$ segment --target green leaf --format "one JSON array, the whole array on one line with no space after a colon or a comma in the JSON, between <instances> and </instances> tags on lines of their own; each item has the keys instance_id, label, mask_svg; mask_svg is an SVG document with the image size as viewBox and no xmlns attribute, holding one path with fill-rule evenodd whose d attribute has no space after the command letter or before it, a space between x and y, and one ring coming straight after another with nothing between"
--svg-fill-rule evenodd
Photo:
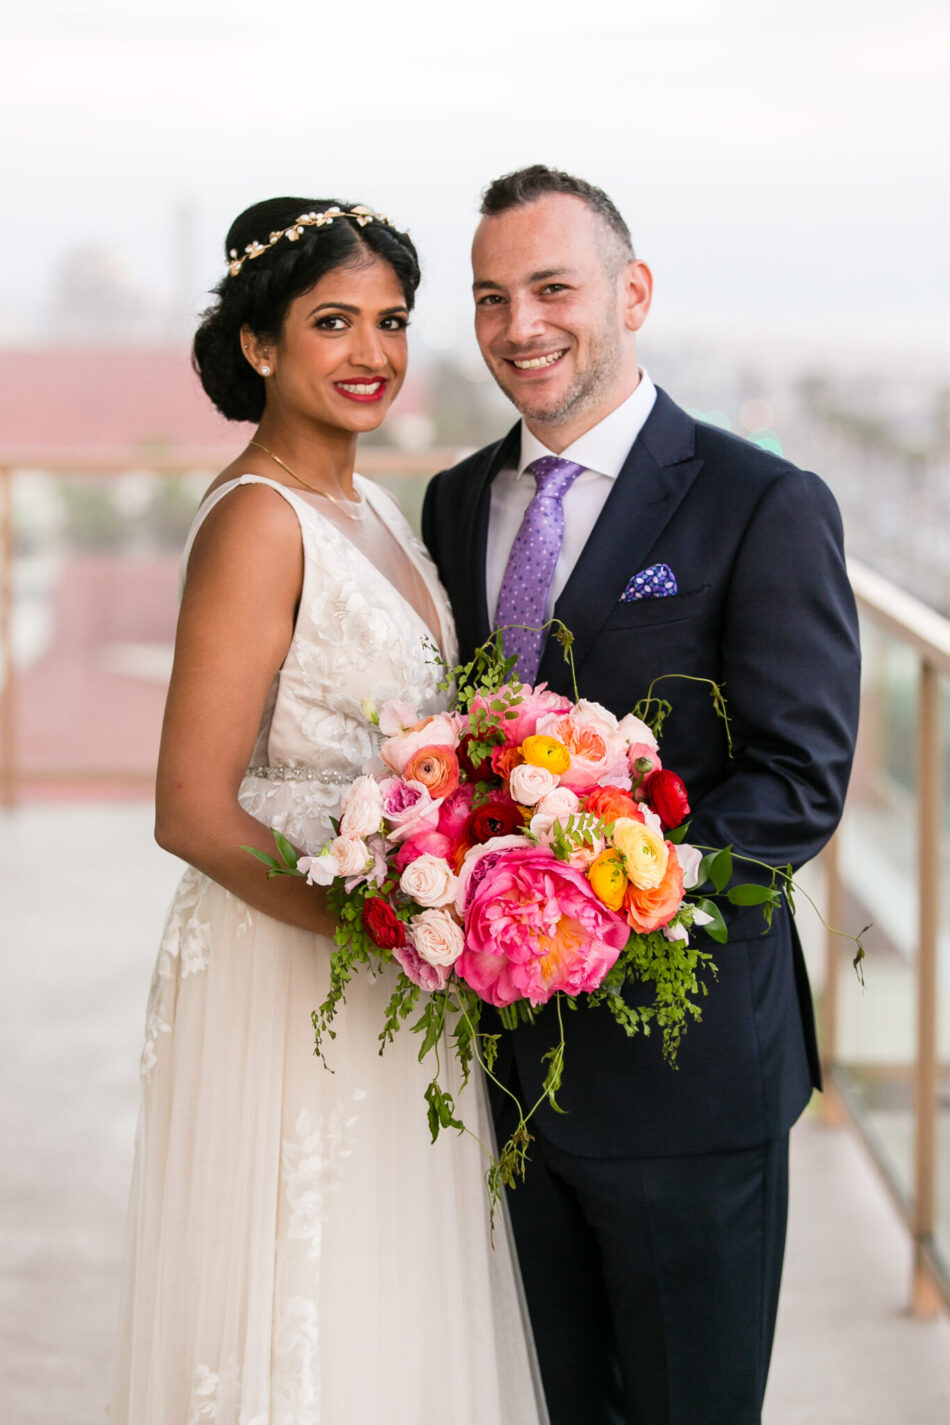
<instances>
[{"instance_id":1,"label":"green leaf","mask_svg":"<svg viewBox=\"0 0 950 1425\"><path fill-rule=\"evenodd\" d=\"M730 847L726 847L713 854L707 870L707 876L712 882L716 891L721 893L725 888L733 874L733 861Z\"/></svg>"},{"instance_id":2,"label":"green leaf","mask_svg":"<svg viewBox=\"0 0 950 1425\"><path fill-rule=\"evenodd\" d=\"M245 850L260 861L274 873L281 873L284 869L283 865L272 856L252 846L244 845L239 848Z\"/></svg>"},{"instance_id":3,"label":"green leaf","mask_svg":"<svg viewBox=\"0 0 950 1425\"><path fill-rule=\"evenodd\" d=\"M665 839L675 845L681 844L685 839L689 829L690 823L686 821L679 826L671 830L665 831Z\"/></svg>"},{"instance_id":4,"label":"green leaf","mask_svg":"<svg viewBox=\"0 0 950 1425\"><path fill-rule=\"evenodd\" d=\"M277 830L272 828L272 835L285 865L295 870L298 858L296 850L285 836Z\"/></svg>"},{"instance_id":5,"label":"green leaf","mask_svg":"<svg viewBox=\"0 0 950 1425\"><path fill-rule=\"evenodd\" d=\"M730 903L739 906L753 906L777 902L777 893L773 887L747 883L732 887L728 892L728 899Z\"/></svg>"},{"instance_id":6,"label":"green leaf","mask_svg":"<svg viewBox=\"0 0 950 1425\"><path fill-rule=\"evenodd\" d=\"M718 943L725 943L727 939L727 929L720 910L714 902L704 898L698 904L699 909L711 917L710 922L701 926L711 938Z\"/></svg>"}]
</instances>

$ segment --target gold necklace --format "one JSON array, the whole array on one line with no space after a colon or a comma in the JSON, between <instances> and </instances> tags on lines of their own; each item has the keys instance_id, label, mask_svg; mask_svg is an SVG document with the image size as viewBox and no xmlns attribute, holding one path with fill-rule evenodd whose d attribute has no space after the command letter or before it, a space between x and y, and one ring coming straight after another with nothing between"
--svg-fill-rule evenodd
<instances>
[{"instance_id":1,"label":"gold necklace","mask_svg":"<svg viewBox=\"0 0 950 1425\"><path fill-rule=\"evenodd\" d=\"M340 499L329 493L310 484L303 479L272 451L255 439L251 439L248 444L257 448L267 455L303 487L320 496L327 499L342 509L347 517L353 520L362 520L365 510L365 502L362 497L355 501Z\"/></svg>"}]
</instances>

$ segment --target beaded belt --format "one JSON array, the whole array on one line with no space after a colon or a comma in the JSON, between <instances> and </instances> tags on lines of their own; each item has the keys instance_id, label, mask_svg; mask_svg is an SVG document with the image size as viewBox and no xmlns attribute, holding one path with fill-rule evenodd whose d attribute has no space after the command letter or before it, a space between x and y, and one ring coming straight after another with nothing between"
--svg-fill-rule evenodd
<instances>
[{"instance_id":1,"label":"beaded belt","mask_svg":"<svg viewBox=\"0 0 950 1425\"><path fill-rule=\"evenodd\" d=\"M280 764L250 766L245 775L276 781L289 782L319 782L331 785L345 786L354 780L358 772L327 769L322 770L304 766Z\"/></svg>"}]
</instances>

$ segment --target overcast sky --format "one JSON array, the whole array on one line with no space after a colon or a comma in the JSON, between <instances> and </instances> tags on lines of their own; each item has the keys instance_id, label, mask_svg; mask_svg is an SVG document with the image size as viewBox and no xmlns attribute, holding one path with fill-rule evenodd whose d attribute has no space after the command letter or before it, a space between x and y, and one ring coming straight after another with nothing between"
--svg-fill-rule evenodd
<instances>
[{"instance_id":1,"label":"overcast sky","mask_svg":"<svg viewBox=\"0 0 950 1425\"><path fill-rule=\"evenodd\" d=\"M427 284L418 330L438 341L468 328L467 255L480 187L500 172L538 160L575 171L607 188L631 223L638 249L654 268L658 294L651 322L669 331L727 323L768 332L797 328L828 340L915 342L950 352L950 309L947 151L950 134L950 6L939 0L638 0L483 1L456 7L444 0L132 0L3 0L0 22L4 263L0 264L0 331L44 302L56 264L79 244L105 245L124 256L139 284L161 295L173 286L173 209L190 202L196 215L196 289L205 289L221 271L223 234L233 215L250 202L280 193L342 197L375 205L412 230L422 254Z\"/></svg>"}]
</instances>

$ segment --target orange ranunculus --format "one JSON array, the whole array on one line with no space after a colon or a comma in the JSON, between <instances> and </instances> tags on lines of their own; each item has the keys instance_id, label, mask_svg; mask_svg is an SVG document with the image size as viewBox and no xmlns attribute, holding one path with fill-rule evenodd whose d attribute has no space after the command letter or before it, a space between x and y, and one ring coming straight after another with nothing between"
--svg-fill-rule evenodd
<instances>
[{"instance_id":1,"label":"orange ranunculus","mask_svg":"<svg viewBox=\"0 0 950 1425\"><path fill-rule=\"evenodd\" d=\"M682 903L684 891L683 871L673 846L667 843L669 853L665 875L659 885L651 889L642 889L630 884L627 889L625 900L626 919L634 931L645 934L663 927L670 921Z\"/></svg>"},{"instance_id":2,"label":"orange ranunculus","mask_svg":"<svg viewBox=\"0 0 950 1425\"><path fill-rule=\"evenodd\" d=\"M426 787L433 799L451 796L459 787L459 763L454 749L440 745L432 745L421 748L408 759L402 771L403 780L420 782Z\"/></svg>"},{"instance_id":3,"label":"orange ranunculus","mask_svg":"<svg viewBox=\"0 0 950 1425\"><path fill-rule=\"evenodd\" d=\"M628 883L621 855L615 849L609 848L599 854L590 865L587 874L593 890L602 903L614 911L619 911L623 904Z\"/></svg>"},{"instance_id":4,"label":"orange ranunculus","mask_svg":"<svg viewBox=\"0 0 950 1425\"><path fill-rule=\"evenodd\" d=\"M640 812L634 799L626 792L615 786L601 786L593 789L584 799L584 810L606 822L612 822L621 817L640 818Z\"/></svg>"},{"instance_id":5,"label":"orange ranunculus","mask_svg":"<svg viewBox=\"0 0 950 1425\"><path fill-rule=\"evenodd\" d=\"M567 771L571 763L570 753L564 743L557 738L536 734L525 738L521 744L521 750L524 760L531 765L542 767L554 774L559 775Z\"/></svg>"},{"instance_id":6,"label":"orange ranunculus","mask_svg":"<svg viewBox=\"0 0 950 1425\"><path fill-rule=\"evenodd\" d=\"M491 769L504 781L506 788L513 768L524 761L520 748L510 745L494 746L491 755Z\"/></svg>"}]
</instances>

